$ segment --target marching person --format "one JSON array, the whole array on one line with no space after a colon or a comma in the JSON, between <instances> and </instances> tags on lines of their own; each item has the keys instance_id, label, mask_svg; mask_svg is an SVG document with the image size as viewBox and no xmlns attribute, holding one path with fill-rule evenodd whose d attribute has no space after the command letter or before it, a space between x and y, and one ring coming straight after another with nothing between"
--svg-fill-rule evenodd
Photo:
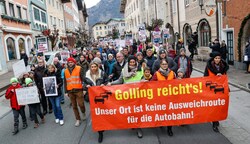
<instances>
[{"instance_id":1,"label":"marching person","mask_svg":"<svg viewBox=\"0 0 250 144\"><path fill-rule=\"evenodd\" d=\"M41 119L41 123L44 124L45 122L45 117L42 113L41 111L40 102L39 103L29 104L31 116L34 120L34 128L38 128L39 126L39 122L37 118L37 113ZM31 78L27 78L25 79L26 87L30 87L34 86L33 82Z\"/></svg>"},{"instance_id":2,"label":"marching person","mask_svg":"<svg viewBox=\"0 0 250 144\"><path fill-rule=\"evenodd\" d=\"M35 69L34 73L34 77L35 83L37 87L41 97L41 101L43 109L43 114L46 115L48 111L47 110L47 106L49 103L49 113L52 113L52 107L51 103L47 101L47 97L45 95L43 87L43 77L46 77L47 69L45 67L45 61L43 59L39 59L38 62L38 67Z\"/></svg>"},{"instance_id":3,"label":"marching person","mask_svg":"<svg viewBox=\"0 0 250 144\"><path fill-rule=\"evenodd\" d=\"M21 85L19 83L17 78L11 78L10 82L11 84L11 85L7 90L5 96L6 99L10 99L10 103L14 117L14 128L13 135L17 134L19 131L19 115L21 115L23 124L23 129L26 129L28 127L25 113L25 106L19 105L17 99L16 93L16 89L21 88Z\"/></svg>"},{"instance_id":4,"label":"marching person","mask_svg":"<svg viewBox=\"0 0 250 144\"><path fill-rule=\"evenodd\" d=\"M83 90L82 83L84 79L84 75L83 71L81 67L76 65L76 60L73 58L68 58L67 61L68 66L65 71L65 86L69 97L71 101L72 105L76 120L75 126L77 127L80 126L81 122L80 123L81 118L79 113L78 106L79 106L82 113L83 118L81 119L86 120L85 108L83 94Z\"/></svg>"},{"instance_id":5,"label":"marching person","mask_svg":"<svg viewBox=\"0 0 250 144\"><path fill-rule=\"evenodd\" d=\"M117 60L113 67L112 74L108 75L110 76L108 77L114 81L118 79L120 77L122 70L124 67L126 63L125 59L124 61L124 57L123 53L119 52L116 54L116 60Z\"/></svg>"},{"instance_id":6,"label":"marching person","mask_svg":"<svg viewBox=\"0 0 250 144\"><path fill-rule=\"evenodd\" d=\"M221 58L221 54L219 52L215 51L210 54L210 57L212 58L209 59L205 68L204 76L214 76L218 75L216 76L226 75L227 72L229 68L229 65ZM214 131L217 132L219 132L218 125L219 127L219 123L218 121L214 121L212 126Z\"/></svg>"},{"instance_id":7,"label":"marching person","mask_svg":"<svg viewBox=\"0 0 250 144\"><path fill-rule=\"evenodd\" d=\"M245 60L244 58L244 63L246 63L246 72L244 73L249 74L250 72L250 43L249 40L246 44L245 51L245 55L243 56L247 58Z\"/></svg>"},{"instance_id":8,"label":"marching person","mask_svg":"<svg viewBox=\"0 0 250 144\"><path fill-rule=\"evenodd\" d=\"M128 58L128 62L127 62L122 70L120 77L117 80L107 84L110 85L125 84L130 83L136 83L142 81L143 73L143 69L137 62L137 60L135 56L131 55ZM143 133L141 128L136 128L137 132L138 139L143 137Z\"/></svg>"},{"instance_id":9,"label":"marching person","mask_svg":"<svg viewBox=\"0 0 250 144\"><path fill-rule=\"evenodd\" d=\"M183 68L185 73L185 77L188 78L190 78L192 71L193 68L192 65L191 59L187 56L186 55L186 50L183 48L181 48L179 52L180 52L180 56L179 54L174 60L176 64L177 62L178 69L181 68Z\"/></svg>"},{"instance_id":10,"label":"marching person","mask_svg":"<svg viewBox=\"0 0 250 144\"><path fill-rule=\"evenodd\" d=\"M155 72L151 80L152 81L158 81L167 80L171 80L175 79L176 75L175 77L175 72L171 70L168 66L168 61L166 59L162 59L160 62L160 66L159 70ZM168 126L167 128L168 134L169 136L173 136L172 127L173 126Z\"/></svg>"},{"instance_id":11,"label":"marching person","mask_svg":"<svg viewBox=\"0 0 250 144\"><path fill-rule=\"evenodd\" d=\"M61 107L61 91L62 81L61 76L60 74L62 73L58 73L57 70L56 66L51 64L51 65L48 66L48 70L47 77L55 76L56 78L57 86L56 84L57 92L58 92L57 96L50 96L49 98L50 102L51 102L55 117L55 123L58 124L58 122L61 126L64 125L63 115Z\"/></svg>"},{"instance_id":12,"label":"marching person","mask_svg":"<svg viewBox=\"0 0 250 144\"><path fill-rule=\"evenodd\" d=\"M91 62L89 67L91 68L87 71L85 81L84 83L86 84L86 88L90 88L92 86L102 86L106 83L108 82L108 78L104 71L102 71L99 67L98 63L96 62ZM98 141L100 144L103 140L103 132L105 131L98 131L99 136Z\"/></svg>"}]
</instances>

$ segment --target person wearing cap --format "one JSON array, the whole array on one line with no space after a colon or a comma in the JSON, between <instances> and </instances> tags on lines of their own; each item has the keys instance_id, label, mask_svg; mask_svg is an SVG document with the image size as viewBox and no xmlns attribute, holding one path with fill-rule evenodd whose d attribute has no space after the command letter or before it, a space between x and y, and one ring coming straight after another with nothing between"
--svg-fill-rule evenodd
<instances>
[{"instance_id":1,"label":"person wearing cap","mask_svg":"<svg viewBox=\"0 0 250 144\"><path fill-rule=\"evenodd\" d=\"M206 67L205 66L204 76L217 76L226 75L229 68L229 65L221 58L221 54L219 52L215 51L215 52L210 53L210 57L211 57L208 61ZM219 123L220 122L216 121L212 123L212 127L215 132L219 132L218 125L219 127Z\"/></svg>"},{"instance_id":2,"label":"person wearing cap","mask_svg":"<svg viewBox=\"0 0 250 144\"><path fill-rule=\"evenodd\" d=\"M161 59L160 62L160 66L159 70L155 72L151 80L152 81L159 81L168 80L172 80L176 78L175 72L168 67L168 61L165 59ZM173 136L172 127L173 126L169 126L168 125L167 130L169 136Z\"/></svg>"},{"instance_id":3,"label":"person wearing cap","mask_svg":"<svg viewBox=\"0 0 250 144\"><path fill-rule=\"evenodd\" d=\"M128 62L127 62L122 70L120 77L117 80L107 84L110 85L125 84L130 83L137 83L143 81L142 79L144 74L143 68L139 65L135 56L131 55L128 58ZM138 138L142 138L143 137L143 133L141 128L136 128L136 130Z\"/></svg>"},{"instance_id":4,"label":"person wearing cap","mask_svg":"<svg viewBox=\"0 0 250 144\"><path fill-rule=\"evenodd\" d=\"M154 56L153 52L154 54L153 49L149 49L151 48L147 49L145 60L147 61L147 67L149 67L151 72L151 74L153 74L152 70L154 62L158 59Z\"/></svg>"},{"instance_id":5,"label":"person wearing cap","mask_svg":"<svg viewBox=\"0 0 250 144\"><path fill-rule=\"evenodd\" d=\"M187 56L186 55L186 50L183 48L181 48L180 51L180 55L179 55L174 59L175 63L177 63L178 70L179 68L183 68L185 72L185 76L186 78L190 78L191 74L193 69L191 59Z\"/></svg>"},{"instance_id":6,"label":"person wearing cap","mask_svg":"<svg viewBox=\"0 0 250 144\"><path fill-rule=\"evenodd\" d=\"M114 56L110 53L108 56L108 60L104 61L104 68L105 72L108 76L111 75L114 67L114 65L116 61L114 58Z\"/></svg>"},{"instance_id":7,"label":"person wearing cap","mask_svg":"<svg viewBox=\"0 0 250 144\"><path fill-rule=\"evenodd\" d=\"M41 119L41 123L44 124L45 122L45 117L41 111L40 102L31 104L28 105L30 109L29 108L31 115L31 116L34 120L34 128L38 128L39 126L39 122L37 118L37 113ZM27 78L25 79L26 87L30 87L34 86L33 80L31 78Z\"/></svg>"},{"instance_id":8,"label":"person wearing cap","mask_svg":"<svg viewBox=\"0 0 250 144\"><path fill-rule=\"evenodd\" d=\"M209 42L209 46L212 50L212 53L216 51L216 52L221 53L220 44L219 40L217 39L216 38L212 44L210 43Z\"/></svg>"},{"instance_id":9,"label":"person wearing cap","mask_svg":"<svg viewBox=\"0 0 250 144\"><path fill-rule=\"evenodd\" d=\"M184 68L179 68L177 71L177 79L181 79L186 78L185 76L185 72Z\"/></svg>"},{"instance_id":10,"label":"person wearing cap","mask_svg":"<svg viewBox=\"0 0 250 144\"><path fill-rule=\"evenodd\" d=\"M168 62L168 67L175 72L176 72L178 68L177 69L177 65L174 61L173 58L167 56L167 51L164 49L160 49L159 51L159 55L157 59L154 63L152 68L152 72L154 73L159 70L160 66L160 62L162 59L166 59Z\"/></svg>"},{"instance_id":11,"label":"person wearing cap","mask_svg":"<svg viewBox=\"0 0 250 144\"><path fill-rule=\"evenodd\" d=\"M28 72L24 72L19 78L20 85L23 87L27 86L25 84L25 79L29 77L29 73Z\"/></svg>"},{"instance_id":12,"label":"person wearing cap","mask_svg":"<svg viewBox=\"0 0 250 144\"><path fill-rule=\"evenodd\" d=\"M103 66L103 62L102 61L99 57L96 57L91 61L94 62L98 63L100 69L103 70L104 70Z\"/></svg>"},{"instance_id":13,"label":"person wearing cap","mask_svg":"<svg viewBox=\"0 0 250 144\"><path fill-rule=\"evenodd\" d=\"M45 66L45 61L41 59L38 60L38 65L35 70L34 73L34 80L37 87L40 95L41 97L41 102L43 110L43 114L46 115L48 111L48 104L49 106L49 113L52 113L52 106L50 102L49 102L47 97L45 95L43 87L43 77L46 77L47 73L47 70Z\"/></svg>"},{"instance_id":14,"label":"person wearing cap","mask_svg":"<svg viewBox=\"0 0 250 144\"><path fill-rule=\"evenodd\" d=\"M65 84L65 88L71 101L73 110L75 115L76 121L75 125L76 127L80 126L81 122L81 118L79 112L78 107L79 106L83 117L82 118L84 120L86 120L85 108L83 94L83 88L82 84L84 80L84 75L81 67L76 65L76 61L75 59L70 57L70 58L67 59L67 66L68 66L65 71L65 81L64 79Z\"/></svg>"},{"instance_id":15,"label":"person wearing cap","mask_svg":"<svg viewBox=\"0 0 250 144\"><path fill-rule=\"evenodd\" d=\"M21 115L23 124L23 129L26 129L28 127L25 113L25 106L19 105L17 99L16 93L16 89L21 88L23 87L19 84L19 83L17 78L11 78L10 81L11 87L10 85L6 91L5 96L6 99L10 99L10 106L11 106L14 117L14 128L13 135L17 134L19 131L19 115Z\"/></svg>"}]
</instances>

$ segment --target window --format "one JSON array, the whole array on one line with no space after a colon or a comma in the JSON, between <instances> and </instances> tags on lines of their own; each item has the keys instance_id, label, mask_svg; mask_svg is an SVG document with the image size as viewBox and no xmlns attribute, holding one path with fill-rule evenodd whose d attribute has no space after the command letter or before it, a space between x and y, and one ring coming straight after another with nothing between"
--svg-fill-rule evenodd
<instances>
[{"instance_id":1,"label":"window","mask_svg":"<svg viewBox=\"0 0 250 144\"><path fill-rule=\"evenodd\" d=\"M46 23L46 14L45 13L41 11L41 18L43 23Z\"/></svg>"},{"instance_id":2,"label":"window","mask_svg":"<svg viewBox=\"0 0 250 144\"><path fill-rule=\"evenodd\" d=\"M61 23L59 18L58 20L58 24L60 28L61 27Z\"/></svg>"},{"instance_id":3,"label":"window","mask_svg":"<svg viewBox=\"0 0 250 144\"><path fill-rule=\"evenodd\" d=\"M51 0L49 0L49 4L51 4Z\"/></svg>"},{"instance_id":4,"label":"window","mask_svg":"<svg viewBox=\"0 0 250 144\"><path fill-rule=\"evenodd\" d=\"M62 29L64 27L64 23L62 19L61 21L61 23Z\"/></svg>"},{"instance_id":5,"label":"window","mask_svg":"<svg viewBox=\"0 0 250 144\"><path fill-rule=\"evenodd\" d=\"M33 10L34 8L34 16L35 20L41 21L40 20L40 13L38 9L34 7Z\"/></svg>"},{"instance_id":6,"label":"window","mask_svg":"<svg viewBox=\"0 0 250 144\"><path fill-rule=\"evenodd\" d=\"M56 17L54 17L54 25L56 25Z\"/></svg>"},{"instance_id":7,"label":"window","mask_svg":"<svg viewBox=\"0 0 250 144\"><path fill-rule=\"evenodd\" d=\"M50 16L50 25L53 25L53 18L54 17Z\"/></svg>"},{"instance_id":8,"label":"window","mask_svg":"<svg viewBox=\"0 0 250 144\"><path fill-rule=\"evenodd\" d=\"M54 0L52 0L52 5L54 8L55 5Z\"/></svg>"},{"instance_id":9,"label":"window","mask_svg":"<svg viewBox=\"0 0 250 144\"><path fill-rule=\"evenodd\" d=\"M102 32L100 32L100 35L102 35Z\"/></svg>"},{"instance_id":10,"label":"window","mask_svg":"<svg viewBox=\"0 0 250 144\"><path fill-rule=\"evenodd\" d=\"M57 9L59 9L59 4L57 0L56 5L57 5Z\"/></svg>"},{"instance_id":11,"label":"window","mask_svg":"<svg viewBox=\"0 0 250 144\"><path fill-rule=\"evenodd\" d=\"M105 31L105 35L107 35L107 31Z\"/></svg>"},{"instance_id":12,"label":"window","mask_svg":"<svg viewBox=\"0 0 250 144\"><path fill-rule=\"evenodd\" d=\"M14 39L9 37L6 41L8 53L9 60L17 59L16 51L15 44L15 40Z\"/></svg>"},{"instance_id":13,"label":"window","mask_svg":"<svg viewBox=\"0 0 250 144\"><path fill-rule=\"evenodd\" d=\"M17 17L21 19L22 18L21 13L21 7L19 6L17 6Z\"/></svg>"},{"instance_id":14,"label":"window","mask_svg":"<svg viewBox=\"0 0 250 144\"><path fill-rule=\"evenodd\" d=\"M172 0L172 9L173 13L176 13L176 0Z\"/></svg>"},{"instance_id":15,"label":"window","mask_svg":"<svg viewBox=\"0 0 250 144\"><path fill-rule=\"evenodd\" d=\"M189 6L189 0L185 0L185 5L186 7Z\"/></svg>"},{"instance_id":16,"label":"window","mask_svg":"<svg viewBox=\"0 0 250 144\"><path fill-rule=\"evenodd\" d=\"M99 29L102 30L102 27L100 25Z\"/></svg>"},{"instance_id":17,"label":"window","mask_svg":"<svg viewBox=\"0 0 250 144\"><path fill-rule=\"evenodd\" d=\"M200 27L200 36L201 40L200 38L201 42L201 46L208 46L209 44L210 36L209 32L210 30L209 26L207 22L203 22Z\"/></svg>"},{"instance_id":18,"label":"window","mask_svg":"<svg viewBox=\"0 0 250 144\"><path fill-rule=\"evenodd\" d=\"M12 3L9 3L9 6L10 16L15 17L14 6Z\"/></svg>"},{"instance_id":19,"label":"window","mask_svg":"<svg viewBox=\"0 0 250 144\"><path fill-rule=\"evenodd\" d=\"M27 13L27 9L25 8L23 8L23 12L24 16L23 14L23 19L26 20L28 19Z\"/></svg>"},{"instance_id":20,"label":"window","mask_svg":"<svg viewBox=\"0 0 250 144\"><path fill-rule=\"evenodd\" d=\"M98 35L98 32L96 32L96 35Z\"/></svg>"},{"instance_id":21,"label":"window","mask_svg":"<svg viewBox=\"0 0 250 144\"><path fill-rule=\"evenodd\" d=\"M108 27L104 26L104 30L105 29Z\"/></svg>"},{"instance_id":22,"label":"window","mask_svg":"<svg viewBox=\"0 0 250 144\"><path fill-rule=\"evenodd\" d=\"M6 14L6 3L5 2L1 2L0 4L1 12L2 14Z\"/></svg>"},{"instance_id":23,"label":"window","mask_svg":"<svg viewBox=\"0 0 250 144\"><path fill-rule=\"evenodd\" d=\"M98 30L98 27L96 27L96 30Z\"/></svg>"}]
</instances>

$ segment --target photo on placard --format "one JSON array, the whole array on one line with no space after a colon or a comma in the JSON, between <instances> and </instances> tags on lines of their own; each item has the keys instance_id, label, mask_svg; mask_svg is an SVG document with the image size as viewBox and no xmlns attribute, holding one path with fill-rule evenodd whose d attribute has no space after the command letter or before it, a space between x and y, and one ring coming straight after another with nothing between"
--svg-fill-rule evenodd
<instances>
[{"instance_id":1,"label":"photo on placard","mask_svg":"<svg viewBox=\"0 0 250 144\"><path fill-rule=\"evenodd\" d=\"M56 77L54 76L50 77L44 77L43 80L43 86L45 94L45 96L57 96L58 94L58 92L56 86L57 86Z\"/></svg>"}]
</instances>

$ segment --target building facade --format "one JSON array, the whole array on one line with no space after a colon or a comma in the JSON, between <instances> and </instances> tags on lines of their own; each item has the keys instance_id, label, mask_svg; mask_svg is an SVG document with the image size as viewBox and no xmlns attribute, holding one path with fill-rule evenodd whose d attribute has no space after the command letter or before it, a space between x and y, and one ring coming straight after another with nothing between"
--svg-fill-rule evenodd
<instances>
[{"instance_id":1,"label":"building facade","mask_svg":"<svg viewBox=\"0 0 250 144\"><path fill-rule=\"evenodd\" d=\"M108 30L106 22L99 22L97 23L92 26L92 30L95 41L96 40L101 37L106 37L104 36L108 35Z\"/></svg>"},{"instance_id":2,"label":"building facade","mask_svg":"<svg viewBox=\"0 0 250 144\"><path fill-rule=\"evenodd\" d=\"M228 50L228 63L235 66L237 68L241 69L245 69L245 64L243 63L243 59L245 51L246 42L250 40L250 13L249 9L250 5L250 1L248 0L238 0L236 1L225 1L222 3L222 7L223 11L222 11L221 15L223 22L221 34L221 38L226 41L227 46Z\"/></svg>"},{"instance_id":3,"label":"building facade","mask_svg":"<svg viewBox=\"0 0 250 144\"><path fill-rule=\"evenodd\" d=\"M106 24L108 28L108 34L112 34L113 29L119 30L118 31L119 35L124 34L126 26L125 24L125 20L124 19L112 18L110 19L106 22Z\"/></svg>"},{"instance_id":4,"label":"building facade","mask_svg":"<svg viewBox=\"0 0 250 144\"><path fill-rule=\"evenodd\" d=\"M4 0L6 1L0 3L1 5L1 25L0 38L1 42L0 53L3 57L0 58L1 59L0 68L0 73L8 71L8 69L11 70L11 66L14 61L20 59L20 55L21 51L24 51L28 56L30 51L33 47L32 32L30 29L30 19L28 16L29 8L28 3L27 1L17 0Z\"/></svg>"}]
</instances>

